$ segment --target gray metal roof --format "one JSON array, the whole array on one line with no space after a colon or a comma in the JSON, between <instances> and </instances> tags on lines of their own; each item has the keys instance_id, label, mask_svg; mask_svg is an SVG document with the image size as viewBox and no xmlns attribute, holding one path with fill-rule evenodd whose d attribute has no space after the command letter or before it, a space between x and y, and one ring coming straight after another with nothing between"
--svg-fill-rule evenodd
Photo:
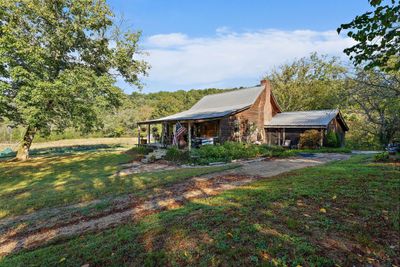
<instances>
[{"instance_id":1,"label":"gray metal roof","mask_svg":"<svg viewBox=\"0 0 400 267\"><path fill-rule=\"evenodd\" d=\"M188 110L165 117L144 122L145 123L166 121L195 120L219 118L232 114L250 107L256 100L265 87L263 86L258 86L256 87L246 88L222 93L205 96L192 107Z\"/></svg>"},{"instance_id":2,"label":"gray metal roof","mask_svg":"<svg viewBox=\"0 0 400 267\"><path fill-rule=\"evenodd\" d=\"M331 110L322 110L306 111L284 112L276 114L269 123L265 126L268 128L278 127L282 127L287 126L288 128L293 127L300 127L304 126L307 127L316 126L316 127L320 126L325 127L339 114L339 110L335 109Z\"/></svg>"}]
</instances>

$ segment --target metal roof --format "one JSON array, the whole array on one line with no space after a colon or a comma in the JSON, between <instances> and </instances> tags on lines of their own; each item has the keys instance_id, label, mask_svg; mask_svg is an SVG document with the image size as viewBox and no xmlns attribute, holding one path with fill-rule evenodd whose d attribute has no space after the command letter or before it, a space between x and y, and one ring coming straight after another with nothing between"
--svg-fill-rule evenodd
<instances>
[{"instance_id":1,"label":"metal roof","mask_svg":"<svg viewBox=\"0 0 400 267\"><path fill-rule=\"evenodd\" d=\"M256 86L258 87L253 87L242 89L216 94L205 96L192 107L188 110L162 118L146 121L141 123L146 123L166 121L195 120L203 120L223 117L243 110L249 107L254 103L265 87L263 86Z\"/></svg>"},{"instance_id":2,"label":"metal roof","mask_svg":"<svg viewBox=\"0 0 400 267\"><path fill-rule=\"evenodd\" d=\"M339 110L335 109L331 110L321 110L305 111L285 112L279 113L274 116L270 122L264 126L268 128L281 127L289 127L287 128L294 127L312 127L312 126L316 127L320 126L321 127L326 127L339 113L339 117L340 115ZM348 126L344 124L345 128ZM344 122L342 118L343 124Z\"/></svg>"}]
</instances>

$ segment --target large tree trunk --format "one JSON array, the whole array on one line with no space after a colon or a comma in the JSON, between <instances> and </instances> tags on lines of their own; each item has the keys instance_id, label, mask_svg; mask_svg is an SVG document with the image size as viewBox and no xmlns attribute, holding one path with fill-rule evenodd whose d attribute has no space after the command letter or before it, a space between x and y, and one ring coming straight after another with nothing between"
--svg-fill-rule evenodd
<instances>
[{"instance_id":1,"label":"large tree trunk","mask_svg":"<svg viewBox=\"0 0 400 267\"><path fill-rule=\"evenodd\" d=\"M28 126L24 136L23 139L23 140L17 152L16 159L16 160L23 161L28 159L29 157L29 151L35 135L36 131L36 129L30 126Z\"/></svg>"}]
</instances>

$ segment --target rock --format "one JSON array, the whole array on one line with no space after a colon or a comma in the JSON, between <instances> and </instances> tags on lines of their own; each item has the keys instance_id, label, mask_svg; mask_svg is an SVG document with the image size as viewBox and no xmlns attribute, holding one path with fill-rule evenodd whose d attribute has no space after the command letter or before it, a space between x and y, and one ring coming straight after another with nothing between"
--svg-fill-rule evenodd
<instances>
[{"instance_id":1,"label":"rock","mask_svg":"<svg viewBox=\"0 0 400 267\"><path fill-rule=\"evenodd\" d=\"M167 151L164 149L157 149L152 152L146 155L144 159L141 160L143 164L144 163L149 163L154 162L154 161L163 159L165 156Z\"/></svg>"}]
</instances>

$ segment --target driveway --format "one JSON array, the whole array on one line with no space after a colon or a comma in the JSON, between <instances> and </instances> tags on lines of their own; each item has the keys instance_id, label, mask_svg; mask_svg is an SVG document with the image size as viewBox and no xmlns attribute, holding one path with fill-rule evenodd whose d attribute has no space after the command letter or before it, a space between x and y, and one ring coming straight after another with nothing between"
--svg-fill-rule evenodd
<instances>
[{"instance_id":1,"label":"driveway","mask_svg":"<svg viewBox=\"0 0 400 267\"><path fill-rule=\"evenodd\" d=\"M260 159L240 162L241 167L234 169L229 170L218 173L218 175L233 175L231 174L247 176L269 177L293 170L323 164L331 161L340 160L345 160L350 158L351 154L325 153L319 153L317 154L306 154L303 156L294 157L290 158L274 159ZM205 175L205 177L211 177L216 175L215 173L211 174Z\"/></svg>"}]
</instances>

